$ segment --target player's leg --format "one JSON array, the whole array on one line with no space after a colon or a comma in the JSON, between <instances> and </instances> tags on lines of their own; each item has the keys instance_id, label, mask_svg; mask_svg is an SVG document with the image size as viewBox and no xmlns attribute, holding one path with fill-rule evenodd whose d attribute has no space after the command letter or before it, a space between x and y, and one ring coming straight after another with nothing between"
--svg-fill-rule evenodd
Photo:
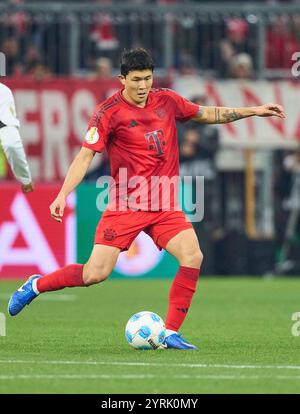
<instances>
[{"instance_id":1,"label":"player's leg","mask_svg":"<svg viewBox=\"0 0 300 414\"><path fill-rule=\"evenodd\" d=\"M40 293L48 291L60 290L66 287L87 286L101 282L105 280L109 276L113 269L118 258L120 251L117 247L99 244L95 244L89 259L85 265L77 264L72 264L67 266L41 278L37 279L36 284L37 291Z\"/></svg>"},{"instance_id":2,"label":"player's leg","mask_svg":"<svg viewBox=\"0 0 300 414\"><path fill-rule=\"evenodd\" d=\"M131 212L126 212L110 211L106 210L103 214L99 222L96 230L93 250L89 259L85 265L79 264L71 264L46 276L34 275L17 291L13 294L9 302L8 311L12 316L17 314L39 294L43 292L59 290L66 287L87 286L100 282L106 279L113 269L118 258L120 251L128 249L132 242L143 227L143 216L137 218L136 214Z\"/></svg>"},{"instance_id":3,"label":"player's leg","mask_svg":"<svg viewBox=\"0 0 300 414\"><path fill-rule=\"evenodd\" d=\"M180 232L169 241L166 246L166 250L178 260L179 264L179 268L171 287L169 298L169 307L166 319L166 328L174 331L178 331L182 324L190 307L193 296L196 290L197 282L199 278L200 269L203 259L203 255L201 251L197 237L193 229L187 229Z\"/></svg>"},{"instance_id":4,"label":"player's leg","mask_svg":"<svg viewBox=\"0 0 300 414\"><path fill-rule=\"evenodd\" d=\"M96 244L88 261L84 266L83 271L83 280L85 285L87 286L105 281L111 273L117 261L119 255L122 249L113 246L98 244Z\"/></svg>"},{"instance_id":5,"label":"player's leg","mask_svg":"<svg viewBox=\"0 0 300 414\"><path fill-rule=\"evenodd\" d=\"M166 319L167 337L166 342L169 347L183 349L193 349L197 348L189 344L182 338L178 335L178 331L184 321L191 304L192 298L195 293L201 265L203 260L203 256L199 246L198 240L192 225L185 215L182 211L176 211L172 212L166 212L158 214L158 218L152 226L146 230L158 246L165 249L178 260L180 266L171 286L169 297L169 305ZM172 341L172 344L167 342Z\"/></svg>"},{"instance_id":6,"label":"player's leg","mask_svg":"<svg viewBox=\"0 0 300 414\"><path fill-rule=\"evenodd\" d=\"M78 264L70 264L49 274L44 276L34 275L27 280L12 296L8 305L8 311L11 316L18 314L22 309L41 293L46 292L60 290L69 287L80 287L87 286L104 281L112 271L114 267L121 250L119 248L112 246L96 244L86 265Z\"/></svg>"}]
</instances>

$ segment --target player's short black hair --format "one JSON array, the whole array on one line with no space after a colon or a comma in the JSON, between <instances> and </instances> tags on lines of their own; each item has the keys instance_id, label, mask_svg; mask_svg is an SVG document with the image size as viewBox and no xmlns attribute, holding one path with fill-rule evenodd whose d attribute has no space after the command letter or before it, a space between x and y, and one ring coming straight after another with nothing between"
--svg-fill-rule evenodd
<instances>
[{"instance_id":1,"label":"player's short black hair","mask_svg":"<svg viewBox=\"0 0 300 414\"><path fill-rule=\"evenodd\" d=\"M124 50L121 57L120 64L121 75L126 76L130 71L139 70L144 70L149 69L153 72L154 68L154 64L151 56L149 52L143 48L137 48L129 50Z\"/></svg>"}]
</instances>

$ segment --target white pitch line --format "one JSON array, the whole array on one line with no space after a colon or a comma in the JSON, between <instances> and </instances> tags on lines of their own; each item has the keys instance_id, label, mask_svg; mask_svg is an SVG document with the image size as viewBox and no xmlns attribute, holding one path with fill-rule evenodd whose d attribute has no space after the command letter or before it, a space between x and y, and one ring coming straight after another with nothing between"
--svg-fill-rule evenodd
<instances>
[{"instance_id":1,"label":"white pitch line","mask_svg":"<svg viewBox=\"0 0 300 414\"><path fill-rule=\"evenodd\" d=\"M159 379L170 378L170 376L147 374L140 375L136 374L128 375L91 374L86 374L82 375L78 374L59 374L55 375L47 374L23 374L17 375L11 374L13 375L0 375L0 380L39 380L44 379L48 380L67 379L71 380L94 379L107 379L128 380L155 379ZM256 376L234 375L172 375L172 379L185 380L205 379L206 380L255 380L264 379L287 380L300 380L300 376L262 376L254 375Z\"/></svg>"},{"instance_id":2,"label":"white pitch line","mask_svg":"<svg viewBox=\"0 0 300 414\"><path fill-rule=\"evenodd\" d=\"M127 366L155 366L162 367L160 366L175 367L198 368L215 368L238 369L277 369L296 370L300 370L300 365L240 365L232 364L234 365L226 364L199 364L177 363L158 363L144 362L104 361L72 361L54 360L42 361L34 360L36 361L28 360L5 360L1 359L0 363L15 364L32 364L36 365L40 364L53 365L104 365Z\"/></svg>"}]
</instances>

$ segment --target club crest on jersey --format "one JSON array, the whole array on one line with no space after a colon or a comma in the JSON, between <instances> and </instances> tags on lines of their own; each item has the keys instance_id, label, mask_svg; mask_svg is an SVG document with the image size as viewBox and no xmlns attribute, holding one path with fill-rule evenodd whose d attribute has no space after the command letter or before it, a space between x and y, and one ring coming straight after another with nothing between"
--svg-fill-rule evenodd
<instances>
[{"instance_id":1,"label":"club crest on jersey","mask_svg":"<svg viewBox=\"0 0 300 414\"><path fill-rule=\"evenodd\" d=\"M98 129L97 127L91 127L86 134L85 139L86 142L90 144L94 144L95 143L99 140L99 136Z\"/></svg>"},{"instance_id":2,"label":"club crest on jersey","mask_svg":"<svg viewBox=\"0 0 300 414\"><path fill-rule=\"evenodd\" d=\"M164 108L162 107L159 108L155 110L155 111L159 118L164 119L166 115L166 112Z\"/></svg>"}]
</instances>

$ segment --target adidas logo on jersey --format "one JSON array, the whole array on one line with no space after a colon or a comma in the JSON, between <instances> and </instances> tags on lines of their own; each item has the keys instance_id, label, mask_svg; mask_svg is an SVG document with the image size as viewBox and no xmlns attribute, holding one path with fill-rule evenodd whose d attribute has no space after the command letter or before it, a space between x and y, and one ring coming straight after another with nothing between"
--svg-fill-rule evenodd
<instances>
[{"instance_id":1,"label":"adidas logo on jersey","mask_svg":"<svg viewBox=\"0 0 300 414\"><path fill-rule=\"evenodd\" d=\"M132 128L139 125L137 122L138 121L132 120L128 126L128 128Z\"/></svg>"}]
</instances>

